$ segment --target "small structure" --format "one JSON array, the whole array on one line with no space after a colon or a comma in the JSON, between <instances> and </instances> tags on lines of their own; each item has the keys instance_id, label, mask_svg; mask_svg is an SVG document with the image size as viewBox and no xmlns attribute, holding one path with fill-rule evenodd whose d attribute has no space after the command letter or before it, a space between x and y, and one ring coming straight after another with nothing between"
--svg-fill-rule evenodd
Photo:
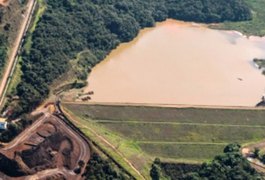
<instances>
[{"instance_id":1,"label":"small structure","mask_svg":"<svg viewBox=\"0 0 265 180\"><path fill-rule=\"evenodd\" d=\"M7 128L7 123L6 118L1 118L0 116L0 130L6 130Z\"/></svg>"},{"instance_id":2,"label":"small structure","mask_svg":"<svg viewBox=\"0 0 265 180\"><path fill-rule=\"evenodd\" d=\"M21 98L18 96L13 96L12 99L13 101L18 100Z\"/></svg>"},{"instance_id":3,"label":"small structure","mask_svg":"<svg viewBox=\"0 0 265 180\"><path fill-rule=\"evenodd\" d=\"M94 91L90 91L86 94L90 95L94 95Z\"/></svg>"},{"instance_id":4,"label":"small structure","mask_svg":"<svg viewBox=\"0 0 265 180\"><path fill-rule=\"evenodd\" d=\"M80 99L83 101L87 101L92 99L91 98L90 96L86 96Z\"/></svg>"}]
</instances>

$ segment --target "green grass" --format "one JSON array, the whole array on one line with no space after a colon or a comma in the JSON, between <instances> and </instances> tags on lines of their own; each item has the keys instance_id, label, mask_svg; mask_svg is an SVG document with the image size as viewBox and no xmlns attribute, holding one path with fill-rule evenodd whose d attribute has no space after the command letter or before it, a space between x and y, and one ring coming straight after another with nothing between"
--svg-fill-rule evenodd
<instances>
[{"instance_id":1,"label":"green grass","mask_svg":"<svg viewBox=\"0 0 265 180\"><path fill-rule=\"evenodd\" d=\"M24 46L23 44L23 48L28 54L29 52L31 47L32 41L32 34L34 31L36 27L38 22L43 14L46 8L46 5L44 0L37 0L38 2L38 7L33 17L29 30L27 32L27 36ZM7 88L7 94L12 95L12 94L16 94L16 87L19 83L21 81L21 77L23 73L21 69L21 65L20 63L22 60L20 56L15 66L14 73L12 74L12 78Z\"/></svg>"},{"instance_id":2,"label":"green grass","mask_svg":"<svg viewBox=\"0 0 265 180\"><path fill-rule=\"evenodd\" d=\"M22 74L21 67L21 63L20 65L21 58L20 56L16 66L11 80L7 90L7 94L16 94L16 88L20 81L21 81L21 77L23 73Z\"/></svg>"},{"instance_id":3,"label":"green grass","mask_svg":"<svg viewBox=\"0 0 265 180\"><path fill-rule=\"evenodd\" d=\"M95 120L131 121L150 122L170 122L187 123L216 124L239 125L265 125L265 119L264 121L265 114L265 110L244 110L222 109L191 108L171 108L155 107L119 106L107 106L95 105L91 106L83 105L75 105L67 104L66 106L83 117L89 118Z\"/></svg>"},{"instance_id":4,"label":"green grass","mask_svg":"<svg viewBox=\"0 0 265 180\"><path fill-rule=\"evenodd\" d=\"M260 141L265 138L265 111L261 109L246 110L220 109L192 108L171 108L151 107L129 106L113 106L91 105L79 104L81 105L67 104L63 104L76 115L83 119L84 123L96 124L99 128L94 128L97 130L103 128L109 132L102 136L109 136L108 133L113 134L121 139L132 142L138 147L139 151L143 151L153 158L157 156L162 158L171 159L178 161L183 160L200 162L208 160L220 153L227 144L236 142L244 144ZM113 141L114 145L119 142Z\"/></svg>"},{"instance_id":5,"label":"green grass","mask_svg":"<svg viewBox=\"0 0 265 180\"><path fill-rule=\"evenodd\" d=\"M115 133L108 130L101 125L87 119L82 118L82 117L72 113L69 109L64 107L64 111L76 126L98 145L121 165L129 172L138 179L142 179L128 164L122 157L121 155L116 152L107 144L99 138L99 136L103 137L114 146L116 150L120 152L126 159L130 161L137 170L141 172L141 173L146 179L150 179L149 172L149 168L153 160L148 155L144 153L138 145L134 142L125 138L122 138Z\"/></svg>"},{"instance_id":6,"label":"green grass","mask_svg":"<svg viewBox=\"0 0 265 180\"><path fill-rule=\"evenodd\" d=\"M112 131L119 133L120 135L135 141L155 141L178 142L206 142L229 143L233 142L244 143L261 140L265 138L265 127L252 127L238 126L208 125L202 124L204 125L195 124L197 125L189 124L167 124L145 123L132 123L128 122L120 123L108 123L104 122L103 125Z\"/></svg>"},{"instance_id":7,"label":"green grass","mask_svg":"<svg viewBox=\"0 0 265 180\"><path fill-rule=\"evenodd\" d=\"M210 160L217 154L221 154L225 145L223 144L184 144L186 143L180 144L175 144L157 143L151 142L153 143L139 143L140 147L145 151L150 154L154 156L158 156L161 158L169 158L173 159L174 158L179 160L179 161L187 159L191 159L194 161L199 161L199 162L203 161Z\"/></svg>"},{"instance_id":8,"label":"green grass","mask_svg":"<svg viewBox=\"0 0 265 180\"><path fill-rule=\"evenodd\" d=\"M247 35L253 35L264 36L265 34L265 20L264 22L265 16L265 1L263 0L244 0L249 6L251 9L253 14L253 18L251 21L235 22L227 22L217 25L216 25L213 26L214 28L232 30L236 30L241 32Z\"/></svg>"},{"instance_id":9,"label":"green grass","mask_svg":"<svg viewBox=\"0 0 265 180\"><path fill-rule=\"evenodd\" d=\"M86 49L78 53L75 58L70 61L70 66L69 70L62 75L52 83L51 88L53 92L53 93L57 94L56 93L64 91L69 91L67 90L74 89L70 86L75 82L86 83L87 75L87 68L80 64L80 61L89 54L90 54L90 50ZM80 78L81 76L85 78L82 79Z\"/></svg>"}]
</instances>

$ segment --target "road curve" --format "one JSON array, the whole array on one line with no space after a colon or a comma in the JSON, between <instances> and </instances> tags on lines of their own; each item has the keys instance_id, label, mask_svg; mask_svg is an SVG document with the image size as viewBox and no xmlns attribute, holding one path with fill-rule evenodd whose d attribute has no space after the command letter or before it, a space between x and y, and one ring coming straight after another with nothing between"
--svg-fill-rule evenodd
<instances>
[{"instance_id":1,"label":"road curve","mask_svg":"<svg viewBox=\"0 0 265 180\"><path fill-rule=\"evenodd\" d=\"M89 129L90 133L91 132L97 137L105 144L108 146L120 156L130 167L134 170L136 174L138 174L139 177L142 177L140 178L144 180L146 179L136 168L121 152L117 150L115 146L110 143L110 142L100 135L94 130L86 126L85 128ZM72 120L76 122L78 122L76 119L69 114L62 109L64 108L60 108L60 111ZM83 126L82 124L81 126Z\"/></svg>"},{"instance_id":2,"label":"road curve","mask_svg":"<svg viewBox=\"0 0 265 180\"><path fill-rule=\"evenodd\" d=\"M251 144L247 145L242 147L241 152L243 156L244 157L248 160L251 166L259 172L265 173L265 166L259 159L253 158L253 156L252 155L256 147L257 148L261 150L264 150L265 146L265 142L264 140L253 144Z\"/></svg>"},{"instance_id":3,"label":"road curve","mask_svg":"<svg viewBox=\"0 0 265 180\"><path fill-rule=\"evenodd\" d=\"M54 119L52 120L58 124L63 133L68 134L68 135L71 139L73 141L79 146L80 152L79 150L79 155L76 160L74 167L78 167L78 163L79 161L88 162L90 158L91 152L90 146L83 138L80 134L73 129L62 119L58 117L48 113L47 109L43 109L42 112L44 115L34 122L30 127L26 129L18 136L11 142L6 145L5 147L0 149L0 152L4 154L8 154L15 147L20 145L20 143L24 143L32 134L36 133L36 130L41 126L42 126L45 121L49 121L49 119ZM76 179L77 180L83 179L82 178L80 174L78 175L74 173L74 169L66 169L63 167L58 167L54 169L49 169L38 172L36 174L25 176L26 179L42 179L42 178L55 176L60 174L67 178L67 177ZM82 172L86 169L82 168Z\"/></svg>"},{"instance_id":4,"label":"road curve","mask_svg":"<svg viewBox=\"0 0 265 180\"><path fill-rule=\"evenodd\" d=\"M50 116L47 114L43 114L45 115L38 120L33 123L30 127L26 129L21 133L12 141L5 146L4 148L0 149L0 153L2 150L2 152L7 151L13 148L19 144L20 143L26 140L31 134L33 132L42 124L43 124L43 122Z\"/></svg>"}]
</instances>

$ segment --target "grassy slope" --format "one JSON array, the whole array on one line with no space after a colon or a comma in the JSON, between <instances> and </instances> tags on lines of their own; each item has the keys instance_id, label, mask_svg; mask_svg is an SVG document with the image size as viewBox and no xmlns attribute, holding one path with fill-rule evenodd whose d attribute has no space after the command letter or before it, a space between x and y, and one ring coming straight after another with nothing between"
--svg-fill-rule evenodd
<instances>
[{"instance_id":1,"label":"grassy slope","mask_svg":"<svg viewBox=\"0 0 265 180\"><path fill-rule=\"evenodd\" d=\"M262 140L265 136L265 127L251 127L229 126L218 125L214 126L210 125L202 125L198 124L194 125L182 124L169 124L139 123L132 123L128 122L122 123L113 123L103 123L103 125L112 131L114 131L126 137L135 141L171 142L197 142L220 143L228 143L233 142L246 143L250 141L255 141Z\"/></svg>"},{"instance_id":2,"label":"grassy slope","mask_svg":"<svg viewBox=\"0 0 265 180\"><path fill-rule=\"evenodd\" d=\"M84 119L83 117L73 113L65 105L63 108L65 113L79 129L83 132L92 140L98 145L113 158L124 168L134 176L138 179L143 179L138 176L135 172L122 157L123 156L130 161L137 170L140 171L143 176L147 179L149 179L149 168L153 160L147 155L143 152L140 149L134 142L120 137L115 133L108 130L102 126L96 123L94 123L88 119ZM102 137L112 144L117 151L122 153L122 156L118 153L114 151L112 147L109 146L105 141L100 138Z\"/></svg>"},{"instance_id":3,"label":"grassy slope","mask_svg":"<svg viewBox=\"0 0 265 180\"><path fill-rule=\"evenodd\" d=\"M247 4L251 7L253 14L253 20L249 21L241 22L226 22L219 25L214 25L213 27L220 29L236 30L241 32L247 35L253 35L264 36L265 34L265 20L264 22L265 16L265 1L263 0L245 0Z\"/></svg>"},{"instance_id":4,"label":"grassy slope","mask_svg":"<svg viewBox=\"0 0 265 180\"><path fill-rule=\"evenodd\" d=\"M65 106L81 119L83 124L92 124L96 126L95 130L100 131L104 129L101 134L112 141L117 146L130 143L132 147L137 147L138 152L148 153L151 158L158 156L162 158L180 161L198 161L200 162L209 160L215 155L220 153L226 144L233 142L247 143L259 141L265 138L265 124L264 119L265 111L261 110L232 110L202 109L186 108L182 109L170 108L148 107L130 107L108 106L93 106L65 104ZM119 149L126 155L128 149ZM118 137L119 141L112 140L114 136Z\"/></svg>"},{"instance_id":5,"label":"grassy slope","mask_svg":"<svg viewBox=\"0 0 265 180\"><path fill-rule=\"evenodd\" d=\"M263 134L264 127L240 127L204 126L195 124L197 125L175 125L175 129L179 128L183 130L190 130L190 134L185 136L184 140L187 141L195 137L194 141L199 141L211 142L216 141L223 142L238 141L244 143L248 141L256 141L264 138L264 132ZM197 110L188 110L186 109L179 113L178 122L183 122L210 123L204 118L206 113L209 118L211 124L225 124L254 125L263 126L265 122L263 119L265 113L260 111L252 112L254 111L227 110L224 116L220 110L207 110L203 109ZM207 159L223 148L223 144L216 144L212 145L208 144L201 144L193 145L184 143L180 147L180 144L169 145L165 143L147 143L148 141L135 143L137 146L141 146L145 151L154 155L160 154L168 157L177 155L178 157L183 158L189 157L191 159L199 157L199 159ZM245 0L249 5L253 12L253 20L242 22L228 22L213 26L216 28L232 30L236 30L248 35L258 35L260 36L265 35L265 0ZM141 124L129 123L122 124L122 129L119 123L107 122L101 122L104 126L116 131L120 129L119 133L120 137L126 130L126 133L131 132L131 137L137 137L134 132L138 132L139 137L144 138L142 128L146 129L154 128L150 124L144 125L149 127L145 128ZM114 120L117 115L121 117L118 121L136 120L143 121L137 114L122 111L118 113L114 111L110 115L109 112L104 116L105 111L99 111L101 117L94 117L94 119L103 120L109 119ZM165 117L165 114L160 114L154 113L152 117L147 118L148 121L161 121L160 116ZM209 152L211 153L200 153L200 156L196 151L186 154L192 145L192 149L198 149L202 148L206 150L205 152ZM235 133L233 137L228 137L222 136L218 138L219 134L231 134L231 132ZM147 133L149 137L147 140L154 138L159 133L149 134ZM158 124L155 124L157 132L162 131ZM86 118L91 114L83 114L82 118ZM198 132L203 134L203 136L197 137ZM211 131L214 136L209 135L207 131ZM170 116L167 121L171 122ZM143 112L138 114L145 113L144 109L143 107ZM131 129L132 125L136 128ZM124 118L128 115L128 119ZM93 114L97 116L96 112ZM170 137L173 139L176 137ZM89 112L91 112L90 108ZM181 149L179 154L179 150Z\"/></svg>"},{"instance_id":6,"label":"grassy slope","mask_svg":"<svg viewBox=\"0 0 265 180\"><path fill-rule=\"evenodd\" d=\"M195 123L193 122L200 123L223 124L256 125L265 125L264 116L265 118L265 110L255 110L255 114L252 110L234 110L210 109L184 108L180 109L174 108L148 107L127 106L122 106L122 112L121 107L117 106L90 106L82 105L76 106L69 104L73 110L81 112L81 115L84 116L90 117L95 120L102 119L114 120L135 121L153 121L159 122L163 121L172 122L176 122L176 120L180 123ZM205 118L205 114L207 114L207 118ZM144 118L142 114L145 114ZM134 113L137 111L139 113Z\"/></svg>"}]
</instances>

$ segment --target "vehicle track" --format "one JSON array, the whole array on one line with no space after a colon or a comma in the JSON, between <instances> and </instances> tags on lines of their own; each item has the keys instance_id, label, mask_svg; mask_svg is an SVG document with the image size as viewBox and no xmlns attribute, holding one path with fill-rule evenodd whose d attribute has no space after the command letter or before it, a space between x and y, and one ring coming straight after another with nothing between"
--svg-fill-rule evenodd
<instances>
[{"instance_id":1,"label":"vehicle track","mask_svg":"<svg viewBox=\"0 0 265 180\"><path fill-rule=\"evenodd\" d=\"M4 154L8 154L14 148L22 143L24 143L32 134L36 133L37 129L42 126L45 122L51 120L57 124L58 128L60 127L60 128L64 133L68 135L68 137L78 145L80 150L79 155L76 162L76 168L79 161L81 161L88 162L91 155L91 151L90 146L82 137L63 120L58 117L48 113L47 109L43 109L42 113L44 114L44 115L34 122L30 127L26 129L18 136L11 142L7 144L4 148L0 149L0 152ZM49 169L38 172L35 174L26 176L25 179L39 179L47 177L51 177L51 176L60 174L64 176L65 177L70 177L75 179L78 180L82 179L81 175L76 175L73 170L75 169L68 170L63 167L59 167L54 169Z\"/></svg>"}]
</instances>

